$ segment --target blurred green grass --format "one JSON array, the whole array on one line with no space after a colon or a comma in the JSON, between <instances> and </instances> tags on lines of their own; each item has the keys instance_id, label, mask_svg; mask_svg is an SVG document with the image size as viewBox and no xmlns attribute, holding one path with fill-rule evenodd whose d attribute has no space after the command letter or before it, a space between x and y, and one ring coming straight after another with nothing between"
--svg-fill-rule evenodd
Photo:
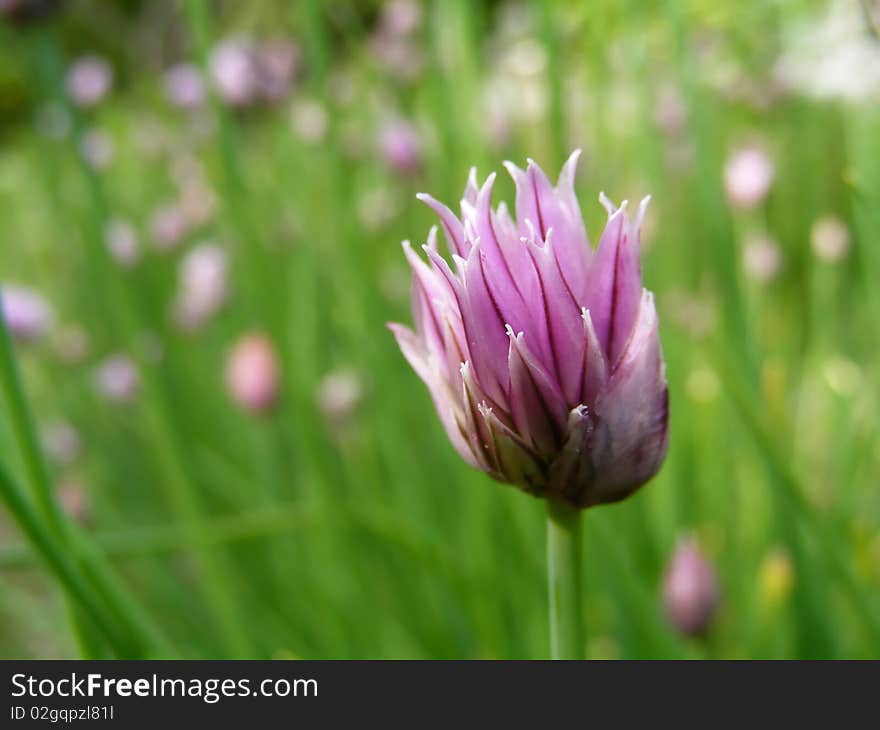
<instances>
[{"instance_id":1,"label":"blurred green grass","mask_svg":"<svg viewBox=\"0 0 880 730\"><path fill-rule=\"evenodd\" d=\"M401 239L421 241L434 220L413 196L422 189L449 203L458 199L471 164L484 174L530 155L551 172L573 146L585 149L577 187L592 241L605 219L596 197L600 189L616 200L653 194L644 264L646 286L657 293L671 395L671 448L661 475L626 503L587 512L585 527L589 655L600 657L879 657L880 653L880 440L878 434L880 119L876 104L819 100L776 86L771 67L789 35L824 6L813 2L738 3L726 10L709 3L430 3L416 35L426 66L414 80L402 80L374 61L368 48L378 6L358 3L267 3L249 13L223 3L216 14L197 1L163 7L184 57L203 58L222 34L290 35L303 45L305 70L289 100L273 108L237 113L215 103L202 116L168 108L157 75L170 49L139 63L150 32L168 45L169 31L147 17L124 21L108 10L92 36L77 29L76 17L30 30L0 29L4 57L12 59L28 99L5 119L0 144L0 281L32 284L50 300L61 325L82 324L92 344L86 363L65 366L46 343L16 347L38 421L67 420L80 432L85 452L73 466L53 468L52 478L81 483L89 503L85 534L111 561L129 590L180 657L527 658L547 656L543 505L466 468L448 445L421 384L400 357L384 322L410 320ZM231 299L217 317L195 333L181 332L170 315L182 252L147 252L136 269L124 271L107 255L102 232L111 217L129 218L147 243L151 212L175 194L174 168L192 157L203 165L220 202L217 216L188 236L183 251L202 240L216 240L230 255ZM77 656L78 651L59 592L21 533L0 514L0 656ZM664 567L678 537L692 530L717 568L723 593L720 615L706 641L682 640L666 624L657 595ZM72 134L53 141L30 123L41 102L61 98L64 68L83 46L101 46L119 67L120 85L96 110L75 110ZM262 418L242 414L224 390L225 357L241 332L267 331L280 351L283 384L279 406ZM758 137L777 167L769 198L751 213L731 210L721 180L730 150ZM390 172L376 151L376 134L390 112L413 119L424 143L421 170L410 176ZM143 391L132 405L111 404L97 396L92 379L97 361L118 350L134 356L142 367ZM326 419L315 401L322 377L341 368L355 371L363 384L363 400L341 423ZM852 231L853 250L835 265L816 259L810 248L810 226L825 213L841 217ZM742 244L752 231L766 231L779 242L783 267L764 284L742 274ZM491 84L518 51L517 100L506 139L491 125ZM110 167L96 172L77 155L77 137L94 125L109 135L116 151ZM317 142L296 133L290 111L307 99L327 111L327 130ZM0 462L26 479L5 404L0 409ZM679 94L686 118L678 132L663 131L657 111L668 88ZM148 133L163 140L158 154L143 150ZM497 199L512 201L512 184L499 180ZM130 50L118 26L139 31Z\"/></svg>"}]
</instances>

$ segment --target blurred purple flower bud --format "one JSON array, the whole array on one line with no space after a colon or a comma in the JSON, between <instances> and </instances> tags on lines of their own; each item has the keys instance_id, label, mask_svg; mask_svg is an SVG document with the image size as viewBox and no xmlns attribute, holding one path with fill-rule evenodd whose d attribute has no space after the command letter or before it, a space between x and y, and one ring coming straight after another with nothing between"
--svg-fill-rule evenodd
<instances>
[{"instance_id":1,"label":"blurred purple flower bud","mask_svg":"<svg viewBox=\"0 0 880 730\"><path fill-rule=\"evenodd\" d=\"M525 171L506 162L517 188L515 221L503 204L493 210L491 202L494 174L480 188L473 170L461 204L461 219L428 195L419 196L438 214L454 261L452 268L438 252L436 227L428 237L426 264L405 241L404 249L413 271L414 331L400 325L390 325L407 360L428 387L450 440L464 459L500 481L512 483L529 492L583 508L626 498L659 470L667 450L668 394L653 295L642 288L638 238L648 200L644 200L634 221L626 214L626 202L619 209L601 194L609 219L595 251L590 248L573 185L578 152L565 164L556 188L532 160Z\"/></svg>"},{"instance_id":2,"label":"blurred purple flower bud","mask_svg":"<svg viewBox=\"0 0 880 730\"><path fill-rule=\"evenodd\" d=\"M225 252L215 244L203 243L189 251L182 261L180 268L180 286L175 308L177 321L184 329L193 330L200 328L206 321L216 313L225 302L228 294L228 285L227 258Z\"/></svg>"},{"instance_id":3,"label":"blurred purple flower bud","mask_svg":"<svg viewBox=\"0 0 880 730\"><path fill-rule=\"evenodd\" d=\"M86 108L93 107L102 101L110 91L113 81L113 69L106 60L94 54L90 54L82 57L73 62L68 72L67 79L67 90L72 100L79 106Z\"/></svg>"},{"instance_id":4,"label":"blurred purple flower bud","mask_svg":"<svg viewBox=\"0 0 880 730\"><path fill-rule=\"evenodd\" d=\"M379 23L379 32L391 35L400 36L409 35L415 32L421 24L422 18L422 6L415 0L388 0L382 7Z\"/></svg>"},{"instance_id":5,"label":"blurred purple flower bud","mask_svg":"<svg viewBox=\"0 0 880 730\"><path fill-rule=\"evenodd\" d=\"M827 215L816 220L811 230L811 244L813 252L820 260L830 263L834 263L845 257L850 247L851 242L849 229L841 220L833 216Z\"/></svg>"},{"instance_id":6,"label":"blurred purple flower bud","mask_svg":"<svg viewBox=\"0 0 880 730\"><path fill-rule=\"evenodd\" d=\"M249 106L259 99L259 80L253 50L250 44L242 40L228 39L217 45L212 52L210 60L211 73L218 92L223 101L232 106L239 107Z\"/></svg>"},{"instance_id":7,"label":"blurred purple flower bud","mask_svg":"<svg viewBox=\"0 0 880 730\"><path fill-rule=\"evenodd\" d=\"M188 222L180 206L172 202L161 206L155 210L151 218L150 226L152 239L156 248L162 251L171 251L179 245L188 231Z\"/></svg>"},{"instance_id":8,"label":"blurred purple flower bud","mask_svg":"<svg viewBox=\"0 0 880 730\"><path fill-rule=\"evenodd\" d=\"M245 410L256 413L266 412L273 407L279 394L280 380L280 370L274 345L266 335L259 333L249 333L241 337L234 346L228 358L226 376L227 387L232 398Z\"/></svg>"},{"instance_id":9,"label":"blurred purple flower bud","mask_svg":"<svg viewBox=\"0 0 880 730\"><path fill-rule=\"evenodd\" d=\"M701 636L706 633L716 613L721 598L714 570L699 550L696 540L689 538L679 542L665 573L663 581L663 602L665 611L670 622L678 631L687 636Z\"/></svg>"},{"instance_id":10,"label":"blurred purple flower bud","mask_svg":"<svg viewBox=\"0 0 880 730\"><path fill-rule=\"evenodd\" d=\"M421 160L419 140L415 128L409 123L402 120L397 120L386 123L380 134L380 147L382 156L387 165L396 171L406 174L411 174L418 171Z\"/></svg>"},{"instance_id":11,"label":"blurred purple flower bud","mask_svg":"<svg viewBox=\"0 0 880 730\"><path fill-rule=\"evenodd\" d=\"M13 24L22 26L40 21L47 18L60 8L61 0L0 0L0 18L7 20Z\"/></svg>"},{"instance_id":12,"label":"blurred purple flower bud","mask_svg":"<svg viewBox=\"0 0 880 730\"><path fill-rule=\"evenodd\" d=\"M130 269L136 265L140 259L140 247L135 229L129 222L121 219L112 219L106 224L104 232L105 243L113 259L122 267Z\"/></svg>"},{"instance_id":13,"label":"blurred purple flower bud","mask_svg":"<svg viewBox=\"0 0 880 730\"><path fill-rule=\"evenodd\" d=\"M734 206L745 209L753 208L762 202L768 193L774 177L774 165L766 153L757 147L744 147L734 152L726 163L724 171L724 183L728 198Z\"/></svg>"},{"instance_id":14,"label":"blurred purple flower bud","mask_svg":"<svg viewBox=\"0 0 880 730\"><path fill-rule=\"evenodd\" d=\"M0 289L0 297L2 297L2 305L0 309L6 325L12 337L21 342L32 341L40 338L45 335L52 326L53 318L51 310L45 299L35 290L23 286L13 285L3 285Z\"/></svg>"},{"instance_id":15,"label":"blurred purple flower bud","mask_svg":"<svg viewBox=\"0 0 880 730\"><path fill-rule=\"evenodd\" d=\"M288 93L300 64L300 48L290 40L278 39L262 44L257 51L255 59L258 72L258 83L261 96L266 102L277 102L284 98Z\"/></svg>"},{"instance_id":16,"label":"blurred purple flower bud","mask_svg":"<svg viewBox=\"0 0 880 730\"><path fill-rule=\"evenodd\" d=\"M164 83L167 95L171 103L175 106L182 109L193 109L201 107L204 103L206 96L205 84L200 71L196 66L186 63L180 63L170 68L165 72Z\"/></svg>"},{"instance_id":17,"label":"blurred purple flower bud","mask_svg":"<svg viewBox=\"0 0 880 730\"><path fill-rule=\"evenodd\" d=\"M140 376L136 365L128 356L121 354L117 354L107 358L100 364L96 373L96 385L99 393L109 401L119 403L128 403L135 399L140 389Z\"/></svg>"}]
</instances>

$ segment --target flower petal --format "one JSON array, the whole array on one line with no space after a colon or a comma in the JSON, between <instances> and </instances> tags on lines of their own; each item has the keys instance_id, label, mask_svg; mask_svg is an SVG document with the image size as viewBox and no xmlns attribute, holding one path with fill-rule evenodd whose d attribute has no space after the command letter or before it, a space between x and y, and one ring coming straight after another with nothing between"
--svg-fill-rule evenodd
<instances>
[{"instance_id":1,"label":"flower petal","mask_svg":"<svg viewBox=\"0 0 880 730\"><path fill-rule=\"evenodd\" d=\"M567 410L562 392L556 383L526 346L522 332L515 335L513 330L508 326L510 385L510 411L517 431L525 441L540 454L552 454L561 443Z\"/></svg>"},{"instance_id":2,"label":"flower petal","mask_svg":"<svg viewBox=\"0 0 880 730\"><path fill-rule=\"evenodd\" d=\"M658 333L658 322L652 294L644 289L636 323L631 336L607 385L597 398L593 416L598 424L593 438L593 462L596 478L586 495L585 505L616 501L627 496L655 474L664 459L668 444L668 390Z\"/></svg>"},{"instance_id":3,"label":"flower petal","mask_svg":"<svg viewBox=\"0 0 880 730\"><path fill-rule=\"evenodd\" d=\"M641 288L641 273L636 232L629 227L625 202L616 211L609 202L609 219L603 232L589 270L586 307L590 310L599 340L613 369L630 334L638 312Z\"/></svg>"}]
</instances>

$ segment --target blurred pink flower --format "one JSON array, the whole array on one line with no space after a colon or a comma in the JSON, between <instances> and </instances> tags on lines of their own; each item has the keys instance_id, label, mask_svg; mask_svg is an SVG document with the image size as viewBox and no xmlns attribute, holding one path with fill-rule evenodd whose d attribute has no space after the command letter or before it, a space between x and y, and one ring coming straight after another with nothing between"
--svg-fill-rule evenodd
<instances>
[{"instance_id":1,"label":"blurred pink flower","mask_svg":"<svg viewBox=\"0 0 880 730\"><path fill-rule=\"evenodd\" d=\"M494 174L480 188L473 169L461 203L461 219L429 195L420 196L439 216L455 264L452 268L438 251L435 227L424 247L428 264L403 243L413 274L412 300L416 329L390 324L405 358L428 387L451 442L466 461L500 481L512 483L529 492L581 508L624 499L656 474L666 455L668 436L668 393L653 295L641 286L639 239L647 198L632 222L623 203L619 209L601 194L609 219L594 252L589 243L574 189L577 152L567 162L555 187L532 160L526 170L505 163L516 184L516 221L502 204L495 210L491 204Z\"/></svg>"},{"instance_id":2,"label":"blurred pink flower","mask_svg":"<svg viewBox=\"0 0 880 730\"><path fill-rule=\"evenodd\" d=\"M275 403L278 397L280 384L280 370L274 345L268 337L261 333L249 333L242 336L236 343L230 353L227 361L226 382L231 397L244 409L256 413L268 411Z\"/></svg>"},{"instance_id":3,"label":"blurred pink flower","mask_svg":"<svg viewBox=\"0 0 880 730\"><path fill-rule=\"evenodd\" d=\"M167 69L165 73L164 82L166 93L171 103L178 108L187 109L193 109L201 107L205 103L206 93L205 85L200 71L195 65L187 63L181 63Z\"/></svg>"},{"instance_id":4,"label":"blurred pink flower","mask_svg":"<svg viewBox=\"0 0 880 730\"><path fill-rule=\"evenodd\" d=\"M60 465L70 465L80 454L82 450L82 442L76 429L68 421L56 421L44 425L40 430L43 447L48 457L54 462Z\"/></svg>"},{"instance_id":5,"label":"blurred pink flower","mask_svg":"<svg viewBox=\"0 0 880 730\"><path fill-rule=\"evenodd\" d=\"M133 401L137 396L140 389L140 376L136 364L127 356L123 354L116 354L107 358L100 363L96 373L96 385L99 393L109 401L119 403L127 403Z\"/></svg>"},{"instance_id":6,"label":"blurred pink flower","mask_svg":"<svg viewBox=\"0 0 880 730\"><path fill-rule=\"evenodd\" d=\"M729 158L724 169L724 183L728 198L734 206L745 209L754 208L763 201L770 189L774 176L774 165L766 153L758 147L751 146L737 149Z\"/></svg>"},{"instance_id":7,"label":"blurred pink flower","mask_svg":"<svg viewBox=\"0 0 880 730\"><path fill-rule=\"evenodd\" d=\"M179 204L173 203L168 203L161 206L154 211L151 218L150 227L152 239L156 248L161 251L169 251L175 249L182 241L188 232L188 222L184 213Z\"/></svg>"},{"instance_id":8,"label":"blurred pink flower","mask_svg":"<svg viewBox=\"0 0 880 730\"><path fill-rule=\"evenodd\" d=\"M179 289L175 306L176 321L185 329L192 330L198 329L225 304L228 294L227 254L217 245L210 243L203 243L190 250L181 262L179 274Z\"/></svg>"},{"instance_id":9,"label":"blurred pink flower","mask_svg":"<svg viewBox=\"0 0 880 730\"><path fill-rule=\"evenodd\" d=\"M782 264L782 252L776 240L765 234L753 234L746 239L743 248L743 265L747 276L755 282L764 283L771 281L778 274Z\"/></svg>"},{"instance_id":10,"label":"blurred pink flower","mask_svg":"<svg viewBox=\"0 0 880 730\"><path fill-rule=\"evenodd\" d=\"M79 141L80 152L88 165L97 170L105 169L112 163L114 156L114 143L107 133L99 129L93 128L85 131Z\"/></svg>"},{"instance_id":11,"label":"blurred pink flower","mask_svg":"<svg viewBox=\"0 0 880 730\"><path fill-rule=\"evenodd\" d=\"M80 482L72 478L65 478L56 485L56 494L59 505L66 515L79 524L86 524L90 520L92 512L91 505L88 495Z\"/></svg>"},{"instance_id":12,"label":"blurred pink flower","mask_svg":"<svg viewBox=\"0 0 880 730\"><path fill-rule=\"evenodd\" d=\"M218 92L223 101L232 106L241 107L250 105L257 101L260 92L259 81L252 47L249 42L239 39L227 39L218 44L212 52L210 60L211 73Z\"/></svg>"},{"instance_id":13,"label":"blurred pink flower","mask_svg":"<svg viewBox=\"0 0 880 730\"><path fill-rule=\"evenodd\" d=\"M409 174L417 172L421 162L421 153L419 140L416 130L409 122L402 120L395 120L386 123L380 133L380 148L382 156L387 165L398 172Z\"/></svg>"},{"instance_id":14,"label":"blurred pink flower","mask_svg":"<svg viewBox=\"0 0 880 730\"><path fill-rule=\"evenodd\" d=\"M665 572L663 582L663 602L665 611L670 622L679 632L687 636L701 636L706 633L717 611L720 600L720 593L715 572L700 550L695 539L689 538L680 541Z\"/></svg>"},{"instance_id":15,"label":"blurred pink flower","mask_svg":"<svg viewBox=\"0 0 880 730\"><path fill-rule=\"evenodd\" d=\"M114 218L107 222L104 231L105 242L112 258L122 267L130 269L137 265L141 252L136 230L132 224L122 219Z\"/></svg>"},{"instance_id":16,"label":"blurred pink flower","mask_svg":"<svg viewBox=\"0 0 880 730\"><path fill-rule=\"evenodd\" d=\"M81 57L73 62L68 72L67 79L67 90L72 100L79 106L86 108L93 107L102 101L110 91L113 83L113 69L106 60L94 54L90 54Z\"/></svg>"},{"instance_id":17,"label":"blurred pink flower","mask_svg":"<svg viewBox=\"0 0 880 730\"><path fill-rule=\"evenodd\" d=\"M16 285L1 285L0 290L0 297L2 297L2 308L0 312L12 337L19 341L32 341L40 338L46 334L51 327L53 322L52 312L46 300L36 291L27 287Z\"/></svg>"}]
</instances>

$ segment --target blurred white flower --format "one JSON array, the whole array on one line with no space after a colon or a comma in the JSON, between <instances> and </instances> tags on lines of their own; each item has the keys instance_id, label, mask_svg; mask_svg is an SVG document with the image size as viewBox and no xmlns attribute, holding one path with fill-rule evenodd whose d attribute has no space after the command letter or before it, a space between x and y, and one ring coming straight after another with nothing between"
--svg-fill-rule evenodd
<instances>
[{"instance_id":1,"label":"blurred white flower","mask_svg":"<svg viewBox=\"0 0 880 730\"><path fill-rule=\"evenodd\" d=\"M0 296L2 296L2 314L6 325L12 337L20 341L33 341L45 335L51 327L53 322L52 312L47 302L37 291L24 286L3 284L0 288Z\"/></svg>"},{"instance_id":2,"label":"blurred white flower","mask_svg":"<svg viewBox=\"0 0 880 730\"><path fill-rule=\"evenodd\" d=\"M859 3L852 0L835 0L828 5L823 17L798 24L790 24L784 50L775 67L775 76L785 87L815 98L834 98L851 102L880 100L880 43L870 35L864 12Z\"/></svg>"},{"instance_id":3,"label":"blurred white flower","mask_svg":"<svg viewBox=\"0 0 880 730\"><path fill-rule=\"evenodd\" d=\"M85 131L82 135L79 142L80 152L87 163L93 168L99 170L105 169L112 163L114 156L114 143L107 133L99 129L92 128Z\"/></svg>"},{"instance_id":4,"label":"blurred white flower","mask_svg":"<svg viewBox=\"0 0 880 730\"><path fill-rule=\"evenodd\" d=\"M847 254L851 241L849 229L838 217L827 215L816 220L812 227L810 239L813 252L820 260L831 263L839 261Z\"/></svg>"},{"instance_id":5,"label":"blurred white flower","mask_svg":"<svg viewBox=\"0 0 880 730\"><path fill-rule=\"evenodd\" d=\"M293 105L291 111L291 120L294 130L301 140L310 143L320 142L324 137L328 123L327 112L321 103L313 99L298 99Z\"/></svg>"},{"instance_id":6,"label":"blurred white flower","mask_svg":"<svg viewBox=\"0 0 880 730\"><path fill-rule=\"evenodd\" d=\"M101 102L110 91L113 81L113 69L106 60L94 54L90 54L81 57L73 62L68 71L66 83L68 92L72 100L79 106L87 108L92 107Z\"/></svg>"},{"instance_id":7,"label":"blurred white flower","mask_svg":"<svg viewBox=\"0 0 880 730\"><path fill-rule=\"evenodd\" d=\"M772 183L775 172L773 163L764 151L755 146L748 146L736 150L727 160L724 170L724 182L727 195L731 203L737 207L747 209L756 207L766 197Z\"/></svg>"},{"instance_id":8,"label":"blurred white flower","mask_svg":"<svg viewBox=\"0 0 880 730\"><path fill-rule=\"evenodd\" d=\"M327 374L320 382L317 391L316 399L319 410L328 421L335 422L345 421L352 416L355 410L362 400L364 390L362 381L358 373L351 369L341 369Z\"/></svg>"}]
</instances>

